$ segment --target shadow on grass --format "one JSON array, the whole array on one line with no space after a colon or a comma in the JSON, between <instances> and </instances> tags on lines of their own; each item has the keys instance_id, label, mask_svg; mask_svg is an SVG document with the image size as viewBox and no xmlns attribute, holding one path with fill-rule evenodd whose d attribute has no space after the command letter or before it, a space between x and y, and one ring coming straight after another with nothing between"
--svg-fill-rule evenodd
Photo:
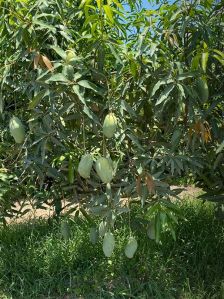
<instances>
[{"instance_id":1,"label":"shadow on grass","mask_svg":"<svg viewBox=\"0 0 224 299\"><path fill-rule=\"evenodd\" d=\"M224 260L223 256L224 240L224 225L215 219L212 205L208 204L204 205L200 203L194 204L187 203L182 205L183 212L187 220L180 223L177 229L177 242L173 241L170 236L164 236L161 246L148 239L144 231L140 231L137 236L139 245L136 255L131 261L124 256L124 247L128 232L128 227L124 226L116 230L115 234L116 240L116 249L111 259L104 258L102 251L102 240L93 246L89 241L89 228L86 223L79 220L70 223L71 227L71 237L68 242L62 241L57 223L51 226L45 221L13 225L0 231L0 298L26 299L31 298L133 298L214 298L224 298L222 287L224 279Z\"/></svg>"}]
</instances>

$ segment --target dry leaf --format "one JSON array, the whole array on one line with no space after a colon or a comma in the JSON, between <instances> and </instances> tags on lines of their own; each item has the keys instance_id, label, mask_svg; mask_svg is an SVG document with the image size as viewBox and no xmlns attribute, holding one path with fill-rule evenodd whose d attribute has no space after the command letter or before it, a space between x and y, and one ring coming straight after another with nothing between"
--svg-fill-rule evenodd
<instances>
[{"instance_id":1,"label":"dry leaf","mask_svg":"<svg viewBox=\"0 0 224 299\"><path fill-rule=\"evenodd\" d=\"M53 66L51 62L45 55L41 55L42 60L47 68L48 70L53 71Z\"/></svg>"},{"instance_id":2,"label":"dry leaf","mask_svg":"<svg viewBox=\"0 0 224 299\"><path fill-rule=\"evenodd\" d=\"M147 174L145 178L146 183L148 190L150 194L154 194L155 192L155 184L153 179L151 175Z\"/></svg>"}]
</instances>

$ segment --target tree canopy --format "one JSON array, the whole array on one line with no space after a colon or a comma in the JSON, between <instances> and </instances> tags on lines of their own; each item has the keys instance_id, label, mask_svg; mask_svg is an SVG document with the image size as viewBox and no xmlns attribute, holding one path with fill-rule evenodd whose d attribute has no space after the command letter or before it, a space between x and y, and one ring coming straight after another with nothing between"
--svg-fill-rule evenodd
<instances>
[{"instance_id":1,"label":"tree canopy","mask_svg":"<svg viewBox=\"0 0 224 299\"><path fill-rule=\"evenodd\" d=\"M155 9L145 9L138 5L138 1L100 0L84 0L80 1L66 0L0 0L0 91L1 133L0 156L1 167L0 208L2 220L14 213L13 205L17 200L32 196L39 207L47 199L52 198L58 216L62 209L62 198L74 205L72 212L82 213L90 222L94 221L92 216L101 216L112 230L117 215L130 211L132 203L139 203L150 219L149 226L154 222L156 229L155 240L159 241L160 231L167 227L175 238L174 226L180 213L174 204L170 202L170 196L178 196L178 190L174 191L168 188L173 179L183 176L191 176L213 195L223 198L224 166L224 120L223 116L224 102L223 74L224 56L224 33L223 4L218 1L176 1L170 5L166 0ZM101 157L107 158L113 171L113 181L107 184L101 181L95 167L95 162ZM82 156L90 153L94 163L89 179L83 179L78 172L78 166ZM117 118L117 127L112 139L103 135L103 121L110 112ZM21 143L16 143L9 129L11 117L17 117L22 123L14 122L26 132Z\"/></svg>"}]
</instances>

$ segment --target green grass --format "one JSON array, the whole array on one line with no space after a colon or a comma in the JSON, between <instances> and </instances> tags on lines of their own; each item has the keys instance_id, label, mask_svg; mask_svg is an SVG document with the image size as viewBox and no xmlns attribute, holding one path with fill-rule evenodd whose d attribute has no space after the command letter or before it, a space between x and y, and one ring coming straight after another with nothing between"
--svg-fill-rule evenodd
<instances>
[{"instance_id":1,"label":"green grass","mask_svg":"<svg viewBox=\"0 0 224 299\"><path fill-rule=\"evenodd\" d=\"M128 232L128 227L120 225L118 220L118 227L115 232L116 242L116 249L111 259L104 258L102 251L102 241L93 246L89 241L89 227L83 220L79 219L71 222L72 237L67 243L61 239L60 231L56 223L50 225L45 221L13 225L0 230L0 298L10 299L49 298L89 298L156 298L167 299L171 298L190 299L224 299L224 223L214 218L214 209L211 203L204 204L197 202L186 202L180 205L187 220L182 220L177 228L177 242L173 241L169 235L164 236L162 245L156 245L153 241L149 240L142 229L137 235L139 247L134 258L130 261L124 256L123 249ZM134 211L133 217L138 215L138 211Z\"/></svg>"}]
</instances>

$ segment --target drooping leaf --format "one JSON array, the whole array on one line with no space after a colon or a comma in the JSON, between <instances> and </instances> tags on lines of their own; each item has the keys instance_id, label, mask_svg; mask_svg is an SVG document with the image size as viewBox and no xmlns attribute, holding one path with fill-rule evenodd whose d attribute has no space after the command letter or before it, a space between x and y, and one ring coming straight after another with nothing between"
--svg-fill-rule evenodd
<instances>
[{"instance_id":1,"label":"drooping leaf","mask_svg":"<svg viewBox=\"0 0 224 299\"><path fill-rule=\"evenodd\" d=\"M81 80L77 82L78 84L79 85L85 88L90 89L97 93L98 94L103 95L104 93L102 89L93 83L87 80Z\"/></svg>"},{"instance_id":2,"label":"drooping leaf","mask_svg":"<svg viewBox=\"0 0 224 299\"><path fill-rule=\"evenodd\" d=\"M33 97L33 98L31 102L29 104L28 108L30 109L34 109L47 94L49 94L49 90L44 89L40 91Z\"/></svg>"},{"instance_id":3,"label":"drooping leaf","mask_svg":"<svg viewBox=\"0 0 224 299\"><path fill-rule=\"evenodd\" d=\"M164 102L168 97L171 92L174 88L174 85L170 84L172 85L168 85L165 89L161 94L157 101L156 100L156 105L158 105Z\"/></svg>"}]
</instances>

